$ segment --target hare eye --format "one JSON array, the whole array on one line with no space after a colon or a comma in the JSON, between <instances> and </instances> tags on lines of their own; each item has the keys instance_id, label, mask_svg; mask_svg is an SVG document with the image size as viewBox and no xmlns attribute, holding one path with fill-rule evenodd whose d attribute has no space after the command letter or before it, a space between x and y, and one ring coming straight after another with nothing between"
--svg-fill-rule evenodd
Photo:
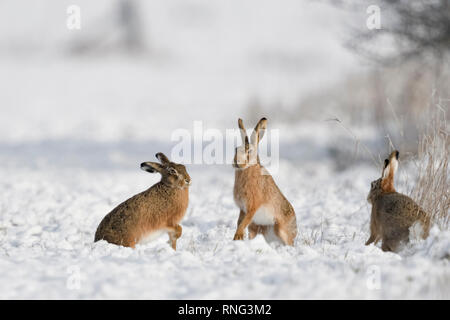
<instances>
[{"instance_id":1,"label":"hare eye","mask_svg":"<svg viewBox=\"0 0 450 320\"><path fill-rule=\"evenodd\" d=\"M168 170L169 174L176 175L177 175L177 171L173 168L168 168Z\"/></svg>"}]
</instances>

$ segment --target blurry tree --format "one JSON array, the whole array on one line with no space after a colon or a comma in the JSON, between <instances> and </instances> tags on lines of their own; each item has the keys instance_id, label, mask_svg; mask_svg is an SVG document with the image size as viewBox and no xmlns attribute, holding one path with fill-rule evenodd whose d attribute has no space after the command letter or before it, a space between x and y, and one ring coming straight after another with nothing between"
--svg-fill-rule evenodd
<instances>
[{"instance_id":1,"label":"blurry tree","mask_svg":"<svg viewBox=\"0 0 450 320\"><path fill-rule=\"evenodd\" d=\"M91 25L87 26L88 32L83 33L70 44L70 52L77 54L122 51L133 53L143 52L146 51L146 47L144 31L144 26L142 18L143 13L140 9L140 0L115 0L111 5L111 9L104 12L95 20L91 21Z\"/></svg>"},{"instance_id":2,"label":"blurry tree","mask_svg":"<svg viewBox=\"0 0 450 320\"><path fill-rule=\"evenodd\" d=\"M302 100L299 110L312 110L316 113L329 113L338 115L339 119L355 127L375 125L380 134L373 141L382 141L385 146L394 145L406 154L417 154L417 141L422 139L423 128L427 126L431 112L438 108L450 123L450 112L445 112L450 106L450 0L323 0L329 4L350 13L348 23L349 27L345 45L359 55L374 63L373 68L369 68L366 73L352 75L326 94L322 90ZM346 163L353 146L339 145L333 152ZM375 5L379 8L381 28L371 28L370 19L379 10L371 10ZM306 112L301 112L297 117L304 118ZM289 118L296 120L295 115Z\"/></svg>"},{"instance_id":3,"label":"blurry tree","mask_svg":"<svg viewBox=\"0 0 450 320\"><path fill-rule=\"evenodd\" d=\"M143 49L143 45L142 28L140 16L139 11L139 7L136 1L130 0L120 0L118 9L119 13L119 17L118 22L123 33L123 43L126 49L134 51Z\"/></svg>"},{"instance_id":4,"label":"blurry tree","mask_svg":"<svg viewBox=\"0 0 450 320\"><path fill-rule=\"evenodd\" d=\"M349 1L332 1L336 6L361 10L362 6L377 5L381 8L381 29L358 28L354 30L347 45L359 53L383 64L393 64L417 58L435 58L435 61L441 61L448 58L450 51L450 0L393 0ZM389 52L381 52L387 44L396 49Z\"/></svg>"},{"instance_id":5,"label":"blurry tree","mask_svg":"<svg viewBox=\"0 0 450 320\"><path fill-rule=\"evenodd\" d=\"M423 99L418 98L417 92L421 91L416 86L422 86L421 82L430 87L429 95L434 91L439 97L448 98L449 90L447 79L450 73L450 0L335 0L330 4L358 13L359 17L363 12L365 18L371 17L368 8L374 5L380 7L381 29L372 29L365 26L352 27L346 45L360 55L370 59L382 67L397 67L406 65L408 67L396 70L402 73L404 86L398 86L397 91L403 96L398 102L399 107L411 108L411 106L423 103ZM411 69L414 74L409 74ZM384 108L376 108L381 111ZM388 109L393 109L387 105Z\"/></svg>"}]
</instances>

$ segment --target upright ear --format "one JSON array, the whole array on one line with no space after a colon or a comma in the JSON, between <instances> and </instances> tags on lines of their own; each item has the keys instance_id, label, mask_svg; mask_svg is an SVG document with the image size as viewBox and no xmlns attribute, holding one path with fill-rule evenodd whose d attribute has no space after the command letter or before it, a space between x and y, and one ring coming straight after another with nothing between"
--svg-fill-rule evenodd
<instances>
[{"instance_id":1,"label":"upright ear","mask_svg":"<svg viewBox=\"0 0 450 320\"><path fill-rule=\"evenodd\" d=\"M265 117L261 119L260 120L255 127L254 131L252 132L251 139L251 144L256 147L259 142L263 137L267 127L267 120Z\"/></svg>"},{"instance_id":2,"label":"upright ear","mask_svg":"<svg viewBox=\"0 0 450 320\"><path fill-rule=\"evenodd\" d=\"M238 120L238 124L240 131L242 142L244 145L245 143L246 137L248 140L247 135L242 119L239 118Z\"/></svg>"},{"instance_id":3,"label":"upright ear","mask_svg":"<svg viewBox=\"0 0 450 320\"><path fill-rule=\"evenodd\" d=\"M389 159L386 159L385 162L384 168L382 174L381 188L383 192L395 192L394 183L394 177L396 172L398 168L398 162L399 152L395 150L390 154Z\"/></svg>"},{"instance_id":4,"label":"upright ear","mask_svg":"<svg viewBox=\"0 0 450 320\"><path fill-rule=\"evenodd\" d=\"M248 154L249 148L249 140L247 136L246 135L244 143L245 147L245 153Z\"/></svg>"},{"instance_id":5,"label":"upright ear","mask_svg":"<svg viewBox=\"0 0 450 320\"><path fill-rule=\"evenodd\" d=\"M140 167L141 167L142 170L152 173L158 172L161 173L163 169L163 167L161 164L154 162L143 162Z\"/></svg>"},{"instance_id":6,"label":"upright ear","mask_svg":"<svg viewBox=\"0 0 450 320\"><path fill-rule=\"evenodd\" d=\"M161 162L161 164L165 165L169 163L170 162L166 155L164 155L164 154L160 152L155 155L157 159Z\"/></svg>"}]
</instances>

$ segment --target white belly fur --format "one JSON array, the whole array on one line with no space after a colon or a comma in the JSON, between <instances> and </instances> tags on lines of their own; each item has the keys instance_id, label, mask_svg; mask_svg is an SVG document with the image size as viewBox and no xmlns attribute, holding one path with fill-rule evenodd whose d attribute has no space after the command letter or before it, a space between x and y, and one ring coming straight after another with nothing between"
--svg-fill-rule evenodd
<instances>
[{"instance_id":1,"label":"white belly fur","mask_svg":"<svg viewBox=\"0 0 450 320\"><path fill-rule=\"evenodd\" d=\"M138 244L145 244L153 241L160 237L162 235L168 232L166 231L168 230L162 229L155 231L145 235L139 240Z\"/></svg>"},{"instance_id":2,"label":"white belly fur","mask_svg":"<svg viewBox=\"0 0 450 320\"><path fill-rule=\"evenodd\" d=\"M271 228L267 228L267 231L264 235L265 240L269 243L276 242L274 243L279 243L283 244L282 240L275 234L274 229L273 227L269 227Z\"/></svg>"},{"instance_id":3,"label":"white belly fur","mask_svg":"<svg viewBox=\"0 0 450 320\"><path fill-rule=\"evenodd\" d=\"M274 225L275 221L272 209L268 207L262 206L256 211L256 212L254 216L253 217L252 222L258 225Z\"/></svg>"}]
</instances>

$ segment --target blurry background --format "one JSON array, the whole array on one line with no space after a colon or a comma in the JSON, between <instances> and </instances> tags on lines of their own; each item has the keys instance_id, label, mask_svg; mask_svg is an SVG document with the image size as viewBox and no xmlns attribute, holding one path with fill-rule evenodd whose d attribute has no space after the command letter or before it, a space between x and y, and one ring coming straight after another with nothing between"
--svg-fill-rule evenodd
<instances>
[{"instance_id":1,"label":"blurry background","mask_svg":"<svg viewBox=\"0 0 450 320\"><path fill-rule=\"evenodd\" d=\"M22 153L24 165L41 162L76 161L89 166L104 163L133 165L146 154L148 146L158 146L168 152L171 133L178 128L192 129L193 120L204 120L204 128L235 128L237 117L243 117L249 128L263 115L269 118L269 127L282 129L282 155L295 159L315 160L325 155L335 160L338 169L347 165L350 160L365 160L388 153L391 143L406 153L415 153L422 117L438 104L445 109L449 102L448 60L450 15L449 1L282 1L217 1L183 0L166 1L108 0L48 1L2 0L0 5L0 155L5 163L22 161L7 155ZM65 26L68 18L67 8L74 3L81 8L81 30L70 30ZM371 3L381 7L381 30L369 30L365 24L370 15L366 10ZM354 149L362 141L374 154Z\"/></svg>"}]
</instances>

